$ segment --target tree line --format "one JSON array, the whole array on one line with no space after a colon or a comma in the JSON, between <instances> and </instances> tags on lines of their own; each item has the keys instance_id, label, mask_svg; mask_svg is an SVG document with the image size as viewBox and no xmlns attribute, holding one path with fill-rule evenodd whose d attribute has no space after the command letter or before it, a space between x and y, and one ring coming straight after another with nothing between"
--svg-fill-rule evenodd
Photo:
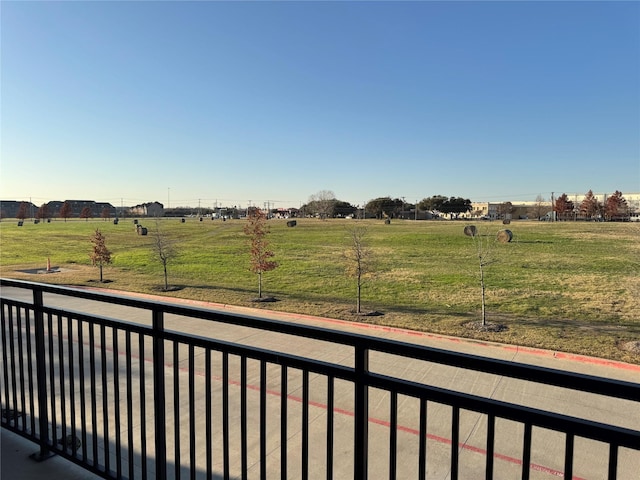
<instances>
[{"instance_id":1,"label":"tree line","mask_svg":"<svg viewBox=\"0 0 640 480\"><path fill-rule=\"evenodd\" d=\"M324 190L309 197L309 201L301 207L303 216L315 216L323 218L354 216L363 214L369 217L381 218L400 218L415 214L419 211L426 212L437 212L455 217L472 210L471 200L460 197L448 197L440 195L436 195L423 199L416 204L407 202L403 198L379 197L369 201L365 204L363 209L344 201L338 200L332 191Z\"/></svg>"},{"instance_id":2,"label":"tree line","mask_svg":"<svg viewBox=\"0 0 640 480\"><path fill-rule=\"evenodd\" d=\"M580 204L576 204L564 193L557 198L552 206L557 220L577 220L578 218L589 220L605 220L609 221L624 220L629 218L630 210L628 203L621 192L616 190L613 194L607 197L604 202L600 202L594 195L592 190L588 190Z\"/></svg>"},{"instance_id":3,"label":"tree line","mask_svg":"<svg viewBox=\"0 0 640 480\"><path fill-rule=\"evenodd\" d=\"M425 198L416 203L406 202L404 198L380 197L370 200L362 207L337 199L333 191L323 190L310 196L307 203L300 208L301 216L313 216L325 219L338 217L361 216L377 218L409 218L414 214L416 219L418 212L435 212L454 218L472 211L472 202L468 198L438 195ZM557 220L598 219L611 221L628 219L631 209L621 192L617 190L601 203L590 189L580 203L574 202L564 193L552 202L552 210ZM35 213L35 219L44 220L56 217L66 220L74 216L73 207L69 201L65 201L57 211L52 211L48 204L42 204ZM535 217L545 217L549 205L538 195L533 211ZM21 221L32 216L28 202L22 202L15 217ZM194 213L194 209L187 207L181 207L165 213L172 216L186 216ZM501 217L514 211L511 202L503 202L498 206L497 213ZM77 217L87 220L97 215L91 207L85 206ZM99 217L107 221L113 215L112 208L104 207ZM240 216L235 206L233 209L223 209L233 216ZM213 210L205 208L197 211L201 215L212 214Z\"/></svg>"}]
</instances>

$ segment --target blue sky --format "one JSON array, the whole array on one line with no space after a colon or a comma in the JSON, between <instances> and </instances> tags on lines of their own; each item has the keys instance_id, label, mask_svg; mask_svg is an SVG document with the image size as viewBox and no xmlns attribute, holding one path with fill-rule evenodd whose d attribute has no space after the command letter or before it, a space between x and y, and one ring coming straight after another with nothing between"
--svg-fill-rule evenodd
<instances>
[{"instance_id":1,"label":"blue sky","mask_svg":"<svg viewBox=\"0 0 640 480\"><path fill-rule=\"evenodd\" d=\"M1 2L1 129L0 198L44 202L49 200L90 199L128 205L156 200L170 206L273 204L277 206L298 206L319 190L332 190L338 198L358 205L380 196L404 197L411 202L433 195L460 196L476 201L549 199L551 192L640 192L640 2L17 2Z\"/></svg>"}]
</instances>

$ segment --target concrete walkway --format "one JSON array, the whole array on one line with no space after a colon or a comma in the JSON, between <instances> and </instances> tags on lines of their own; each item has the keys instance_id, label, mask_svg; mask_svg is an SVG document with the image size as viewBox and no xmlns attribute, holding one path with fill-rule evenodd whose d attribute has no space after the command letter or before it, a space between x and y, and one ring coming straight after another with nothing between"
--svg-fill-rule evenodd
<instances>
[{"instance_id":1,"label":"concrete walkway","mask_svg":"<svg viewBox=\"0 0 640 480\"><path fill-rule=\"evenodd\" d=\"M547 387L485 374L465 372L459 369L372 353L371 369L377 372L445 388L577 416L588 419L640 430L640 418L633 410L637 404L568 391L555 387ZM472 341L456 338L351 322L257 309L130 294L139 297L179 303L231 313L237 313L391 339L459 352L640 383L640 366L588 357L494 343ZM285 336L232 326L216 327L214 335L210 324L195 320L166 316L166 328L264 348L304 355L339 364L351 361L352 355L337 345L302 340L294 342ZM29 442L2 430L2 479L42 478L55 479L97 478L58 457L39 464L26 458L38 448ZM377 473L372 479L388 477L386 462L388 456L389 414L386 396L372 391L370 395L370 436L380 441L370 441L371 454L370 471ZM428 454L432 460L440 457L444 459L442 468L433 463L428 478L446 479L450 432L448 427L451 408L433 403L430 407L430 417ZM467 467L461 469L461 478L478 478L475 468L483 463L483 441L486 427L481 416L470 413L461 422L460 437L464 444L461 448L460 459ZM133 311L125 307L98 305L78 300L47 296L46 303L108 316L143 323L148 323L148 312ZM545 460L548 450L563 449L563 439L550 437L543 442L537 442L539 449L532 458L535 468L531 478L551 478L561 473L562 465ZM416 407L410 400L400 398L399 406L399 430L409 459L417 441L414 418ZM500 456L495 462L501 473L496 478L519 478L520 447L507 441L495 446ZM601 478L597 465L603 449L597 445L586 446L587 458L577 466L576 478ZM313 424L322 425L326 416L326 402L321 385L313 380L311 418ZM336 397L336 411L343 413L336 418L351 431L349 412L352 404L348 390L342 396L338 390ZM640 472L640 453L636 451L621 459L623 472ZM523 438L517 426L504 423L498 427L506 438ZM255 388L260 380L249 370L250 387ZM278 385L269 384L270 396L278 397ZM414 478L414 470L409 469L397 478ZM299 398L294 388L288 395L289 400ZM344 472L336 472L334 479L348 478ZM4 289L3 296L15 297ZM299 437L299 432L292 432L292 438ZM67 465L70 471L59 471ZM293 469L289 478L296 478ZM248 398L250 405L257 400ZM256 478L254 469L250 478Z\"/></svg>"}]
</instances>

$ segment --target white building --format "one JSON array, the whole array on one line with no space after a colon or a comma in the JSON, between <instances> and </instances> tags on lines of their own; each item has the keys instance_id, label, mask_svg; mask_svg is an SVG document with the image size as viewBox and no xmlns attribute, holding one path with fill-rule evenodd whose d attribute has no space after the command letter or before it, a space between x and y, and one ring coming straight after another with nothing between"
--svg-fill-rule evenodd
<instances>
[{"instance_id":1,"label":"white building","mask_svg":"<svg viewBox=\"0 0 640 480\"><path fill-rule=\"evenodd\" d=\"M136 216L134 215L153 217L160 217L164 216L164 207L162 203L156 202L151 202L134 206L130 208L130 214Z\"/></svg>"},{"instance_id":2,"label":"white building","mask_svg":"<svg viewBox=\"0 0 640 480\"><path fill-rule=\"evenodd\" d=\"M506 203L511 203L511 218L515 219L522 218L534 219L545 216L547 213L552 211L552 201L516 201L510 202L506 201L498 202L472 202L472 210L465 216L471 218L483 218L498 219L504 217L503 206ZM626 201L633 218L640 216L640 193L626 193L622 192L622 196ZM566 193L568 199L572 201L577 209L584 199L586 192L580 193ZM594 196L600 203L604 205L608 197L615 192L599 193L593 192ZM554 195L553 202L564 193L560 192Z\"/></svg>"}]
</instances>

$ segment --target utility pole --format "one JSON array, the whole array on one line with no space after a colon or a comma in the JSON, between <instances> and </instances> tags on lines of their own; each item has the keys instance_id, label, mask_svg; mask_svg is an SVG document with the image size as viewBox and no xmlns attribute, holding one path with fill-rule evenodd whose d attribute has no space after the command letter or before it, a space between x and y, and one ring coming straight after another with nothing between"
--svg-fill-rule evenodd
<instances>
[{"instance_id":1,"label":"utility pole","mask_svg":"<svg viewBox=\"0 0 640 480\"><path fill-rule=\"evenodd\" d=\"M552 207L551 215L552 213L551 221L553 222L555 221L556 211L555 213L554 196L554 192L551 192L551 209Z\"/></svg>"}]
</instances>

